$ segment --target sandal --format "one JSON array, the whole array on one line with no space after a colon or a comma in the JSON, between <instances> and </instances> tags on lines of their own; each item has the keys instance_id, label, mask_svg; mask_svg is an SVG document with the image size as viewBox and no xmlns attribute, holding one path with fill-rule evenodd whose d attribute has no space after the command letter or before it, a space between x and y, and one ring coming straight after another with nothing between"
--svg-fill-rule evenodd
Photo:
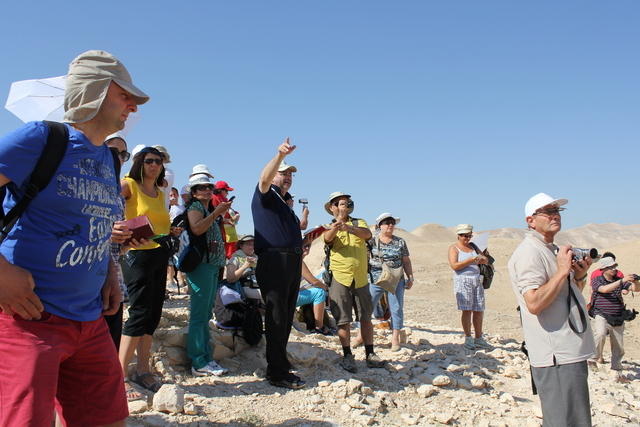
<instances>
[{"instance_id":1,"label":"sandal","mask_svg":"<svg viewBox=\"0 0 640 427\"><path fill-rule=\"evenodd\" d=\"M162 384L156 380L154 376L149 372L141 374L135 373L131 379L131 381L147 390L151 391L155 393L161 388Z\"/></svg>"},{"instance_id":2,"label":"sandal","mask_svg":"<svg viewBox=\"0 0 640 427\"><path fill-rule=\"evenodd\" d=\"M315 328L310 332L320 334L327 336L333 336L333 334L331 330L326 326L321 327L323 328L319 328L317 327Z\"/></svg>"},{"instance_id":3,"label":"sandal","mask_svg":"<svg viewBox=\"0 0 640 427\"><path fill-rule=\"evenodd\" d=\"M143 399L144 397L146 400L146 396L141 393L132 385L127 381L124 382L125 386L125 390L127 401L129 402Z\"/></svg>"}]
</instances>

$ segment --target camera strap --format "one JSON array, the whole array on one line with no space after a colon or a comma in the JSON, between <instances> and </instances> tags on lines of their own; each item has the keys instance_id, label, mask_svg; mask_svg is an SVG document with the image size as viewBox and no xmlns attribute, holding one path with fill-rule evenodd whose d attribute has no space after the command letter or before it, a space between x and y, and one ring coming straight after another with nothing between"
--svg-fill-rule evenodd
<instances>
[{"instance_id":1,"label":"camera strap","mask_svg":"<svg viewBox=\"0 0 640 427\"><path fill-rule=\"evenodd\" d=\"M572 287L570 282L570 278L568 276L567 280L568 292L567 300L568 312L568 320L570 328L577 334L580 335L586 331L587 327L587 320L586 315ZM582 327L579 331L578 328L574 323L571 317L571 312L572 300L573 300L578 310L580 318L580 322Z\"/></svg>"}]
</instances>

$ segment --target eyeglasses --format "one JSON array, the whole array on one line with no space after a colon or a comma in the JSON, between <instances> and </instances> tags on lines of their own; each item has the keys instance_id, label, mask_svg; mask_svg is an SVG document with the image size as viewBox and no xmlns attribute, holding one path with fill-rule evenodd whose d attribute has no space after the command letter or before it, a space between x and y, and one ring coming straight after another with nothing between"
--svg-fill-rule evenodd
<instances>
[{"instance_id":1,"label":"eyeglasses","mask_svg":"<svg viewBox=\"0 0 640 427\"><path fill-rule=\"evenodd\" d=\"M473 234L474 233L467 233L465 234L459 234L458 236L465 238L472 238Z\"/></svg>"},{"instance_id":2,"label":"eyeglasses","mask_svg":"<svg viewBox=\"0 0 640 427\"><path fill-rule=\"evenodd\" d=\"M556 208L551 208L541 209L535 212L534 212L533 216L538 215L552 216L561 214L561 212L565 210L565 208L555 207Z\"/></svg>"},{"instance_id":3,"label":"eyeglasses","mask_svg":"<svg viewBox=\"0 0 640 427\"><path fill-rule=\"evenodd\" d=\"M196 191L202 191L213 190L215 186L211 185L198 185L193 187L193 189Z\"/></svg>"},{"instance_id":4,"label":"eyeglasses","mask_svg":"<svg viewBox=\"0 0 640 427\"><path fill-rule=\"evenodd\" d=\"M128 161L129 160L131 155L128 151L124 150L125 151L120 151L117 153L119 157L123 163Z\"/></svg>"},{"instance_id":5,"label":"eyeglasses","mask_svg":"<svg viewBox=\"0 0 640 427\"><path fill-rule=\"evenodd\" d=\"M145 159L144 162L145 164L150 165L154 163L160 166L163 164L163 160L162 159L154 158L147 158L149 159Z\"/></svg>"}]
</instances>

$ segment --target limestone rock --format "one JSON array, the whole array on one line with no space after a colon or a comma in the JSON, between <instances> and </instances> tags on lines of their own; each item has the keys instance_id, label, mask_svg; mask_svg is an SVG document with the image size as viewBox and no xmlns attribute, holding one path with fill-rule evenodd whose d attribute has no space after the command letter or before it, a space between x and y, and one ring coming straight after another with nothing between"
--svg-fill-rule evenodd
<instances>
[{"instance_id":1,"label":"limestone rock","mask_svg":"<svg viewBox=\"0 0 640 427\"><path fill-rule=\"evenodd\" d=\"M418 417L415 416L411 414L405 413L401 413L400 417L406 425L416 425L418 422Z\"/></svg>"},{"instance_id":2,"label":"limestone rock","mask_svg":"<svg viewBox=\"0 0 640 427\"><path fill-rule=\"evenodd\" d=\"M184 413L188 415L197 415L198 413L197 407L191 402L184 404Z\"/></svg>"},{"instance_id":3,"label":"limestone rock","mask_svg":"<svg viewBox=\"0 0 640 427\"><path fill-rule=\"evenodd\" d=\"M540 406L536 405L533 409L533 413L535 417L541 419L543 418L543 414Z\"/></svg>"},{"instance_id":4,"label":"limestone rock","mask_svg":"<svg viewBox=\"0 0 640 427\"><path fill-rule=\"evenodd\" d=\"M434 386L443 387L447 386L451 384L451 378L445 375L439 375L434 378L433 377L432 383Z\"/></svg>"},{"instance_id":5,"label":"limestone rock","mask_svg":"<svg viewBox=\"0 0 640 427\"><path fill-rule=\"evenodd\" d=\"M153 398L153 409L160 412L179 413L183 411L184 407L184 390L179 386L172 384L164 384L155 394Z\"/></svg>"},{"instance_id":6,"label":"limestone rock","mask_svg":"<svg viewBox=\"0 0 640 427\"><path fill-rule=\"evenodd\" d=\"M340 388L344 387L347 383L346 380L342 379L339 380L334 382L333 384L333 388Z\"/></svg>"},{"instance_id":7,"label":"limestone rock","mask_svg":"<svg viewBox=\"0 0 640 427\"><path fill-rule=\"evenodd\" d=\"M346 385L346 391L347 395L350 395L356 393L360 391L364 384L363 382L352 378L353 379L349 379Z\"/></svg>"},{"instance_id":8,"label":"limestone rock","mask_svg":"<svg viewBox=\"0 0 640 427\"><path fill-rule=\"evenodd\" d=\"M184 347L176 347L170 346L165 348L165 352L171 364L181 365L185 365L187 362L187 356Z\"/></svg>"},{"instance_id":9,"label":"limestone rock","mask_svg":"<svg viewBox=\"0 0 640 427\"><path fill-rule=\"evenodd\" d=\"M416 392L420 397L425 398L429 397L435 394L437 390L436 389L433 385L428 385L424 384L417 388Z\"/></svg>"},{"instance_id":10,"label":"limestone rock","mask_svg":"<svg viewBox=\"0 0 640 427\"><path fill-rule=\"evenodd\" d=\"M144 400L137 400L129 402L128 403L128 407L130 415L131 414L137 414L145 412L148 408L148 403Z\"/></svg>"},{"instance_id":11,"label":"limestone rock","mask_svg":"<svg viewBox=\"0 0 640 427\"><path fill-rule=\"evenodd\" d=\"M331 381L323 380L318 382L318 387L323 387L321 388L327 387L331 385Z\"/></svg>"},{"instance_id":12,"label":"limestone rock","mask_svg":"<svg viewBox=\"0 0 640 427\"><path fill-rule=\"evenodd\" d=\"M321 359L321 350L317 347L304 343L300 343L290 342L287 347L287 352L291 361L295 364L299 365L308 366L316 365L318 360Z\"/></svg>"},{"instance_id":13,"label":"limestone rock","mask_svg":"<svg viewBox=\"0 0 640 427\"><path fill-rule=\"evenodd\" d=\"M516 379L520 378L520 375L517 369L512 366L508 366L505 370L503 375L507 377Z\"/></svg>"},{"instance_id":14,"label":"limestone rock","mask_svg":"<svg viewBox=\"0 0 640 427\"><path fill-rule=\"evenodd\" d=\"M470 379L471 386L475 389L482 389L486 387L487 383L485 379L483 378L478 377L474 377Z\"/></svg>"},{"instance_id":15,"label":"limestone rock","mask_svg":"<svg viewBox=\"0 0 640 427\"><path fill-rule=\"evenodd\" d=\"M450 412L443 411L441 412L436 413L435 417L436 421L442 424L447 424L451 423L454 418L453 414Z\"/></svg>"},{"instance_id":16,"label":"limestone rock","mask_svg":"<svg viewBox=\"0 0 640 427\"><path fill-rule=\"evenodd\" d=\"M602 404L602 409L605 413L626 419L628 416L626 412L620 406L613 402L611 402L603 405Z\"/></svg>"},{"instance_id":17,"label":"limestone rock","mask_svg":"<svg viewBox=\"0 0 640 427\"><path fill-rule=\"evenodd\" d=\"M500 402L507 404L511 404L511 405L515 404L515 400L511 394L504 392L506 393L502 393L499 398Z\"/></svg>"}]
</instances>

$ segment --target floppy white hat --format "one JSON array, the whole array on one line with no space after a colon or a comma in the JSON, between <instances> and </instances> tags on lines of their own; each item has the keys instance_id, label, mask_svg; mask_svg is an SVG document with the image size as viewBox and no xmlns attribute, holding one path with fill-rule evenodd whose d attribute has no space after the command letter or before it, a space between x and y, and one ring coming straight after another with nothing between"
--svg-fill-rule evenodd
<instances>
[{"instance_id":1,"label":"floppy white hat","mask_svg":"<svg viewBox=\"0 0 640 427\"><path fill-rule=\"evenodd\" d=\"M376 218L376 225L379 226L382 221L388 218L392 218L395 220L396 224L400 222L400 218L399 217L395 217L390 213L386 212L381 214Z\"/></svg>"},{"instance_id":2,"label":"floppy white hat","mask_svg":"<svg viewBox=\"0 0 640 427\"><path fill-rule=\"evenodd\" d=\"M603 257L599 262L598 264L598 268L601 269L607 268L617 264L617 262L611 257Z\"/></svg>"},{"instance_id":3,"label":"floppy white hat","mask_svg":"<svg viewBox=\"0 0 640 427\"><path fill-rule=\"evenodd\" d=\"M210 177L210 178L214 178L214 175L213 175L205 164L198 164L194 166L193 165L192 172L189 177L193 177L194 175L203 174Z\"/></svg>"},{"instance_id":4,"label":"floppy white hat","mask_svg":"<svg viewBox=\"0 0 640 427\"><path fill-rule=\"evenodd\" d=\"M551 205L561 206L568 203L568 199L555 199L549 195L545 193L538 193L530 198L526 203L525 208L525 216L527 217L531 216L539 209L546 206Z\"/></svg>"},{"instance_id":5,"label":"floppy white hat","mask_svg":"<svg viewBox=\"0 0 640 427\"><path fill-rule=\"evenodd\" d=\"M350 198L352 196L351 195L338 191L339 192L334 192L330 194L327 201L324 206L326 212L330 214L330 215L334 215L333 214L330 209L331 204L333 200L339 197L346 197Z\"/></svg>"},{"instance_id":6,"label":"floppy white hat","mask_svg":"<svg viewBox=\"0 0 640 427\"><path fill-rule=\"evenodd\" d=\"M212 178L204 174L200 173L190 177L188 186L189 192L190 192L193 186L200 185L214 185L214 182Z\"/></svg>"}]
</instances>

